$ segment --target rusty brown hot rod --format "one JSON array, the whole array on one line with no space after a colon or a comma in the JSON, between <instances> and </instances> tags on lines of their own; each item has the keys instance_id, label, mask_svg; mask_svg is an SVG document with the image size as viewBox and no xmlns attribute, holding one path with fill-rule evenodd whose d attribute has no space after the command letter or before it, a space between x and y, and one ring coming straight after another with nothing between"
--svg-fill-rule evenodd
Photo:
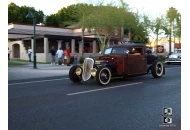
<instances>
[{"instance_id":1,"label":"rusty brown hot rod","mask_svg":"<svg viewBox=\"0 0 190 130\"><path fill-rule=\"evenodd\" d=\"M77 83L75 82L80 82L81 80L86 81L90 79L95 79L99 85L106 85L110 83L111 78L118 76L125 78L132 76L138 76L148 74L152 74L153 78L158 78L163 77L161 76L165 74L165 68L163 64L159 58L157 56L150 53L147 53L146 46L143 44L120 44L122 45L118 45L111 47L106 48L102 55L95 60L92 58L86 58L85 57L84 62L82 67L77 65L76 66L72 66L69 72L69 77L72 82Z\"/></svg>"}]
</instances>

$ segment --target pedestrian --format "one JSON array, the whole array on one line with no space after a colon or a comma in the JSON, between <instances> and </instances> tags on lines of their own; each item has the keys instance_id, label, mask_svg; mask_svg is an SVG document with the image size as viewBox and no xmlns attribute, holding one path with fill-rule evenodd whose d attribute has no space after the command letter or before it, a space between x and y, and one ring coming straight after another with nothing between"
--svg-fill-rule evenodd
<instances>
[{"instance_id":1,"label":"pedestrian","mask_svg":"<svg viewBox=\"0 0 190 130\"><path fill-rule=\"evenodd\" d=\"M67 66L70 66L70 47L68 46L66 50L67 56Z\"/></svg>"},{"instance_id":2,"label":"pedestrian","mask_svg":"<svg viewBox=\"0 0 190 130\"><path fill-rule=\"evenodd\" d=\"M8 60L10 60L10 56L11 50L10 51L8 46Z\"/></svg>"},{"instance_id":3,"label":"pedestrian","mask_svg":"<svg viewBox=\"0 0 190 130\"><path fill-rule=\"evenodd\" d=\"M57 50L56 54L58 58L58 64L61 65L61 64L64 65L63 62L63 51L61 47L60 46L59 50Z\"/></svg>"},{"instance_id":4,"label":"pedestrian","mask_svg":"<svg viewBox=\"0 0 190 130\"><path fill-rule=\"evenodd\" d=\"M28 52L29 62L33 62L31 60L32 50L29 45L28 50Z\"/></svg>"},{"instance_id":5,"label":"pedestrian","mask_svg":"<svg viewBox=\"0 0 190 130\"><path fill-rule=\"evenodd\" d=\"M68 51L64 50L64 63L66 66L67 58L67 52Z\"/></svg>"},{"instance_id":6,"label":"pedestrian","mask_svg":"<svg viewBox=\"0 0 190 130\"><path fill-rule=\"evenodd\" d=\"M55 64L55 58L56 52L54 46L52 46L51 53L51 65Z\"/></svg>"},{"instance_id":7,"label":"pedestrian","mask_svg":"<svg viewBox=\"0 0 190 130\"><path fill-rule=\"evenodd\" d=\"M78 52L76 51L75 50L74 57L73 65L77 65L78 59Z\"/></svg>"}]
</instances>

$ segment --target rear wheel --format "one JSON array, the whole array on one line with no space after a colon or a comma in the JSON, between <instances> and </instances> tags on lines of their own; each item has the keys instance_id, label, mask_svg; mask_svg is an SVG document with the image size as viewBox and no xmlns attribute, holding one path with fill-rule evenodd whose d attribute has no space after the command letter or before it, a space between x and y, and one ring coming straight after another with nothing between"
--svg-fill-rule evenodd
<instances>
[{"instance_id":1,"label":"rear wheel","mask_svg":"<svg viewBox=\"0 0 190 130\"><path fill-rule=\"evenodd\" d=\"M152 76L155 78L159 78L163 75L164 71L164 67L162 62L160 61L156 61L156 62L152 64L151 69Z\"/></svg>"},{"instance_id":2,"label":"rear wheel","mask_svg":"<svg viewBox=\"0 0 190 130\"><path fill-rule=\"evenodd\" d=\"M110 82L111 78L111 73L109 68L105 67L100 67L102 68L98 68L96 76L96 81L101 85L106 85Z\"/></svg>"},{"instance_id":3,"label":"rear wheel","mask_svg":"<svg viewBox=\"0 0 190 130\"><path fill-rule=\"evenodd\" d=\"M83 68L77 65L76 66L72 66L69 71L69 77L72 82L77 83L75 82L80 82L82 80L82 71L81 73L80 75L77 75L76 73L76 69L79 69L77 68L81 69L81 72L82 70L82 69Z\"/></svg>"}]
</instances>

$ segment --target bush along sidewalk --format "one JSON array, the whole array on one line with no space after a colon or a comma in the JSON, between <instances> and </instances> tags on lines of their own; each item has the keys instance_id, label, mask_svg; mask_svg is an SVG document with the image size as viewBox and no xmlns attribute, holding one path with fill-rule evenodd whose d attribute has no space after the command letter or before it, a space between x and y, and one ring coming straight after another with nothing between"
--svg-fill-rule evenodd
<instances>
[{"instance_id":1,"label":"bush along sidewalk","mask_svg":"<svg viewBox=\"0 0 190 130\"><path fill-rule=\"evenodd\" d=\"M165 62L166 58L164 55L158 55L158 58L160 58L162 62Z\"/></svg>"},{"instance_id":2,"label":"bush along sidewalk","mask_svg":"<svg viewBox=\"0 0 190 130\"><path fill-rule=\"evenodd\" d=\"M83 64L85 58L86 57L82 56L80 57L78 62L80 63L78 64Z\"/></svg>"}]
</instances>

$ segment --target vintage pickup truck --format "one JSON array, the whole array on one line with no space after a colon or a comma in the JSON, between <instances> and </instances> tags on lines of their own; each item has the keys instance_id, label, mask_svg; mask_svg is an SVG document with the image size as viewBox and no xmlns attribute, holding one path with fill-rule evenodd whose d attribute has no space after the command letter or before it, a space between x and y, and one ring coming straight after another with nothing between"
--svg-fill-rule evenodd
<instances>
[{"instance_id":1,"label":"vintage pickup truck","mask_svg":"<svg viewBox=\"0 0 190 130\"><path fill-rule=\"evenodd\" d=\"M165 74L165 69L164 65L160 59L149 51L144 44L140 44L128 43L129 44L124 44L118 45L111 47L106 48L102 55L95 59L88 57L84 59L84 62L82 67L78 65L73 66L70 68L69 75L70 80L75 83L78 82L83 81L81 80L86 81L90 79L95 79L99 85L108 85L110 81L113 77L119 76L126 79L127 77L134 76L139 76L147 74L152 74L153 78L158 78L163 77L161 76Z\"/></svg>"}]
</instances>

